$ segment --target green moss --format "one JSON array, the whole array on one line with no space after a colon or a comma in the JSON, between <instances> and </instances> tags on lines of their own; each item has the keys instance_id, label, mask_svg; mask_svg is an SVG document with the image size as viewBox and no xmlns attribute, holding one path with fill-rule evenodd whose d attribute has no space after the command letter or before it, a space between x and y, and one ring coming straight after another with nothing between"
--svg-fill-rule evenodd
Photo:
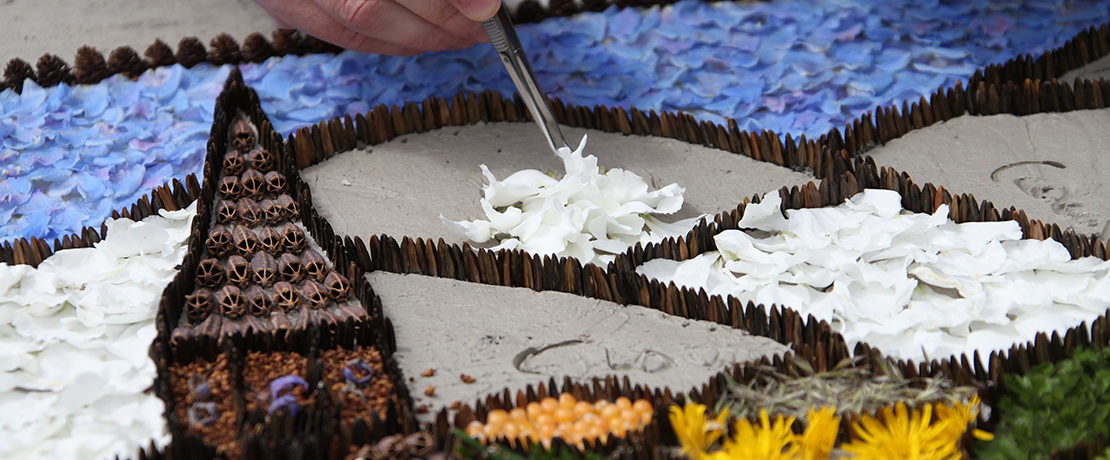
<instances>
[{"instance_id":1,"label":"green moss","mask_svg":"<svg viewBox=\"0 0 1110 460\"><path fill-rule=\"evenodd\" d=\"M1068 359L1052 365L1048 364L1035 367L1026 375L1006 377L1004 383L1005 392L998 406L1000 423L995 428L993 442L977 443L976 458L989 459L1048 458L1052 452L1072 447L1079 441L1092 439L1099 435L1105 435L1110 424L1110 348L1099 351L1078 350Z\"/></svg>"}]
</instances>

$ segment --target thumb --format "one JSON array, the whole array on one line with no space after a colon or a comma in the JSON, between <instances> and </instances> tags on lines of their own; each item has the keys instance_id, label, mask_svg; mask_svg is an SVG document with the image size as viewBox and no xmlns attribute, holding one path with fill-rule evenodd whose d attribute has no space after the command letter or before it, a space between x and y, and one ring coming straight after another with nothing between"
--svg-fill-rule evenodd
<instances>
[{"instance_id":1,"label":"thumb","mask_svg":"<svg viewBox=\"0 0 1110 460\"><path fill-rule=\"evenodd\" d=\"M501 6L501 0L449 0L449 2L465 16L473 21L480 22L493 17Z\"/></svg>"}]
</instances>

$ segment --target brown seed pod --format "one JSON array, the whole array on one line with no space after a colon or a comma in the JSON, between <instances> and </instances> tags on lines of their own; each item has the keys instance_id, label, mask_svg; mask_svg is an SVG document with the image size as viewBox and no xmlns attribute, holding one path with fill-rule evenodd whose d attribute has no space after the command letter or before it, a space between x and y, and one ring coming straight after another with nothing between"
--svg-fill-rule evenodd
<instances>
[{"instance_id":1,"label":"brown seed pod","mask_svg":"<svg viewBox=\"0 0 1110 460\"><path fill-rule=\"evenodd\" d=\"M264 175L267 185L268 191L273 194L280 194L285 192L286 184L286 178L280 173L276 171L270 171Z\"/></svg>"},{"instance_id":2,"label":"brown seed pod","mask_svg":"<svg viewBox=\"0 0 1110 460\"><path fill-rule=\"evenodd\" d=\"M224 157L223 162L222 162L224 174L230 176L237 176L243 172L246 168L246 161L242 155L235 151L229 151Z\"/></svg>"},{"instance_id":3,"label":"brown seed pod","mask_svg":"<svg viewBox=\"0 0 1110 460\"><path fill-rule=\"evenodd\" d=\"M323 282L324 287L326 288L329 296L334 300L341 302L345 300L350 296L351 290L351 286L347 278L334 271L330 271Z\"/></svg>"},{"instance_id":4,"label":"brown seed pod","mask_svg":"<svg viewBox=\"0 0 1110 460\"><path fill-rule=\"evenodd\" d=\"M233 248L233 238L231 232L224 226L218 225L213 226L205 243L206 247L210 254L217 257L221 257L229 253Z\"/></svg>"},{"instance_id":5,"label":"brown seed pod","mask_svg":"<svg viewBox=\"0 0 1110 460\"><path fill-rule=\"evenodd\" d=\"M273 224L277 224L284 220L285 220L284 209L278 206L273 200L265 199L258 203L262 211L263 219L268 223Z\"/></svg>"},{"instance_id":6,"label":"brown seed pod","mask_svg":"<svg viewBox=\"0 0 1110 460\"><path fill-rule=\"evenodd\" d=\"M278 259L277 263L279 276L282 280L290 282L299 282L304 276L304 271L299 258L295 255L290 253L283 253Z\"/></svg>"},{"instance_id":7,"label":"brown seed pod","mask_svg":"<svg viewBox=\"0 0 1110 460\"><path fill-rule=\"evenodd\" d=\"M271 311L271 300L267 294L258 286L253 285L243 290L243 296L246 303L249 314L258 317L265 317L269 315Z\"/></svg>"},{"instance_id":8,"label":"brown seed pod","mask_svg":"<svg viewBox=\"0 0 1110 460\"><path fill-rule=\"evenodd\" d=\"M436 448L435 440L430 433L422 431L411 434L405 437L403 443L409 456L416 457L423 457L431 453Z\"/></svg>"},{"instance_id":9,"label":"brown seed pod","mask_svg":"<svg viewBox=\"0 0 1110 460\"><path fill-rule=\"evenodd\" d=\"M109 55L107 63L109 72L123 74L129 78L135 79L147 69L146 64L132 48L126 46L122 46L113 50Z\"/></svg>"},{"instance_id":10,"label":"brown seed pod","mask_svg":"<svg viewBox=\"0 0 1110 460\"><path fill-rule=\"evenodd\" d=\"M244 41L241 52L243 60L249 62L260 62L274 55L274 52L268 40L258 32L254 32L247 36Z\"/></svg>"},{"instance_id":11,"label":"brown seed pod","mask_svg":"<svg viewBox=\"0 0 1110 460\"><path fill-rule=\"evenodd\" d=\"M190 68L202 62L206 59L206 52L203 43L195 37L185 37L179 41L176 54L175 55L176 61L186 68Z\"/></svg>"},{"instance_id":12,"label":"brown seed pod","mask_svg":"<svg viewBox=\"0 0 1110 460\"><path fill-rule=\"evenodd\" d=\"M269 254L265 252L257 252L252 258L250 264L251 271L253 275L254 282L260 286L264 287L268 287L276 281L277 272L275 259Z\"/></svg>"},{"instance_id":13,"label":"brown seed pod","mask_svg":"<svg viewBox=\"0 0 1110 460\"><path fill-rule=\"evenodd\" d=\"M310 280L305 280L300 286L301 294L303 299L308 306L313 309L321 309L327 307L330 302L330 299L326 290L320 283Z\"/></svg>"},{"instance_id":14,"label":"brown seed pod","mask_svg":"<svg viewBox=\"0 0 1110 460\"><path fill-rule=\"evenodd\" d=\"M282 246L282 236L272 228L267 226L262 228L258 235L259 244L262 251L269 254L274 255L278 254L281 250Z\"/></svg>"},{"instance_id":15,"label":"brown seed pod","mask_svg":"<svg viewBox=\"0 0 1110 460\"><path fill-rule=\"evenodd\" d=\"M215 293L215 299L221 314L225 317L231 319L235 319L241 317L246 311L241 291L238 287L227 285Z\"/></svg>"},{"instance_id":16,"label":"brown seed pod","mask_svg":"<svg viewBox=\"0 0 1110 460\"><path fill-rule=\"evenodd\" d=\"M243 118L238 118L232 124L229 130L229 146L241 154L246 154L254 148L255 144L255 137L253 128L247 120Z\"/></svg>"},{"instance_id":17,"label":"brown seed pod","mask_svg":"<svg viewBox=\"0 0 1110 460\"><path fill-rule=\"evenodd\" d=\"M283 249L287 252L294 253L299 253L304 249L307 243L305 235L302 229L290 222L288 222L279 228L283 237L282 244Z\"/></svg>"},{"instance_id":18,"label":"brown seed pod","mask_svg":"<svg viewBox=\"0 0 1110 460\"><path fill-rule=\"evenodd\" d=\"M249 227L254 227L260 225L263 220L263 211L256 201L250 198L240 198L237 203L237 215L244 224Z\"/></svg>"},{"instance_id":19,"label":"brown seed pod","mask_svg":"<svg viewBox=\"0 0 1110 460\"><path fill-rule=\"evenodd\" d=\"M375 449L379 454L381 459L402 459L407 458L407 448L403 441L402 435L398 434L393 434L382 439L376 444Z\"/></svg>"},{"instance_id":20,"label":"brown seed pod","mask_svg":"<svg viewBox=\"0 0 1110 460\"><path fill-rule=\"evenodd\" d=\"M253 231L244 225L236 225L232 231L232 237L234 242L235 250L241 255L245 257L252 257L254 253L258 251L259 247L259 243L257 238Z\"/></svg>"},{"instance_id":21,"label":"brown seed pod","mask_svg":"<svg viewBox=\"0 0 1110 460\"><path fill-rule=\"evenodd\" d=\"M300 257L302 266L305 271L307 276L312 279L322 283L328 274L329 268L325 259L313 249L309 248L304 250Z\"/></svg>"},{"instance_id":22,"label":"brown seed pod","mask_svg":"<svg viewBox=\"0 0 1110 460\"><path fill-rule=\"evenodd\" d=\"M235 200L242 196L242 188L237 176L231 176L225 176L221 178L217 186L217 190L224 199Z\"/></svg>"},{"instance_id":23,"label":"brown seed pod","mask_svg":"<svg viewBox=\"0 0 1110 460\"><path fill-rule=\"evenodd\" d=\"M252 169L247 169L240 177L240 183L243 188L244 194L255 199L259 199L266 190L265 178L263 174L256 170Z\"/></svg>"},{"instance_id":24,"label":"brown seed pod","mask_svg":"<svg viewBox=\"0 0 1110 460\"><path fill-rule=\"evenodd\" d=\"M247 155L247 159L254 168L260 171L265 172L270 171L274 166L274 157L268 150L257 148L250 151Z\"/></svg>"},{"instance_id":25,"label":"brown seed pod","mask_svg":"<svg viewBox=\"0 0 1110 460\"><path fill-rule=\"evenodd\" d=\"M93 48L88 46L83 46L77 50L75 61L75 67L73 72L76 82L80 84L94 84L110 76L104 56Z\"/></svg>"},{"instance_id":26,"label":"brown seed pod","mask_svg":"<svg viewBox=\"0 0 1110 460\"><path fill-rule=\"evenodd\" d=\"M228 33L222 33L211 39L208 55L209 60L214 64L218 65L238 63L241 59L239 44Z\"/></svg>"},{"instance_id":27,"label":"brown seed pod","mask_svg":"<svg viewBox=\"0 0 1110 460\"><path fill-rule=\"evenodd\" d=\"M299 216L299 206L288 194L282 194L275 199L275 204L282 208L286 217L290 219L297 219Z\"/></svg>"},{"instance_id":28,"label":"brown seed pod","mask_svg":"<svg viewBox=\"0 0 1110 460\"><path fill-rule=\"evenodd\" d=\"M67 83L72 83L74 79L69 64L59 56L47 53L41 56L36 64L36 78L38 85L46 87L55 86L63 82Z\"/></svg>"},{"instance_id":29,"label":"brown seed pod","mask_svg":"<svg viewBox=\"0 0 1110 460\"><path fill-rule=\"evenodd\" d=\"M225 281L225 271L219 260L215 258L207 258L198 263L195 279L197 285L212 288L219 288Z\"/></svg>"},{"instance_id":30,"label":"brown seed pod","mask_svg":"<svg viewBox=\"0 0 1110 460\"><path fill-rule=\"evenodd\" d=\"M144 56L146 57L146 61L150 67L156 67L173 65L176 61L173 50L161 39L156 39L144 52Z\"/></svg>"},{"instance_id":31,"label":"brown seed pod","mask_svg":"<svg viewBox=\"0 0 1110 460\"><path fill-rule=\"evenodd\" d=\"M239 255L231 255L228 259L225 265L228 283L241 287L244 287L250 284L252 277L247 259Z\"/></svg>"},{"instance_id":32,"label":"brown seed pod","mask_svg":"<svg viewBox=\"0 0 1110 460\"><path fill-rule=\"evenodd\" d=\"M299 307L301 298L299 293L295 287L290 283L285 281L279 281L273 284L273 295L272 299L275 306L285 312L291 312Z\"/></svg>"},{"instance_id":33,"label":"brown seed pod","mask_svg":"<svg viewBox=\"0 0 1110 460\"><path fill-rule=\"evenodd\" d=\"M185 296L184 310L189 321L196 323L201 321L208 317L215 305L213 293L210 289L204 288L199 288L193 293Z\"/></svg>"},{"instance_id":34,"label":"brown seed pod","mask_svg":"<svg viewBox=\"0 0 1110 460\"><path fill-rule=\"evenodd\" d=\"M220 224L227 224L235 220L237 216L237 211L236 204L229 200L217 200L215 205L216 211L216 221Z\"/></svg>"}]
</instances>

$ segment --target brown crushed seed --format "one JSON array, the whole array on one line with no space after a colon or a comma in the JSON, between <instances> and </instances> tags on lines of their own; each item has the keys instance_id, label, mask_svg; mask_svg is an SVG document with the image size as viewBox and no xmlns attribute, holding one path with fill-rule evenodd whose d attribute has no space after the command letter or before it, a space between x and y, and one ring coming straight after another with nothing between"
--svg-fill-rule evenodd
<instances>
[{"instance_id":1,"label":"brown crushed seed","mask_svg":"<svg viewBox=\"0 0 1110 460\"><path fill-rule=\"evenodd\" d=\"M460 380L465 383L469 384L475 382L476 380L475 378L469 375L465 374L461 374L460 376Z\"/></svg>"}]
</instances>

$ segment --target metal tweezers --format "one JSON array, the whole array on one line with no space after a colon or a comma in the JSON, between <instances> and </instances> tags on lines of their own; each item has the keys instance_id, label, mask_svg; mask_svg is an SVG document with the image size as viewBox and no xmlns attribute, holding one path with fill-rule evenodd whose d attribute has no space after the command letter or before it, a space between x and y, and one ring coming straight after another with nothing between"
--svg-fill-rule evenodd
<instances>
[{"instance_id":1,"label":"metal tweezers","mask_svg":"<svg viewBox=\"0 0 1110 460\"><path fill-rule=\"evenodd\" d=\"M564 138L539 86L530 64L512 24L507 7L503 4L497 14L482 23L486 33L520 94L533 119L541 129L551 149L557 153L559 148L571 149Z\"/></svg>"}]
</instances>

